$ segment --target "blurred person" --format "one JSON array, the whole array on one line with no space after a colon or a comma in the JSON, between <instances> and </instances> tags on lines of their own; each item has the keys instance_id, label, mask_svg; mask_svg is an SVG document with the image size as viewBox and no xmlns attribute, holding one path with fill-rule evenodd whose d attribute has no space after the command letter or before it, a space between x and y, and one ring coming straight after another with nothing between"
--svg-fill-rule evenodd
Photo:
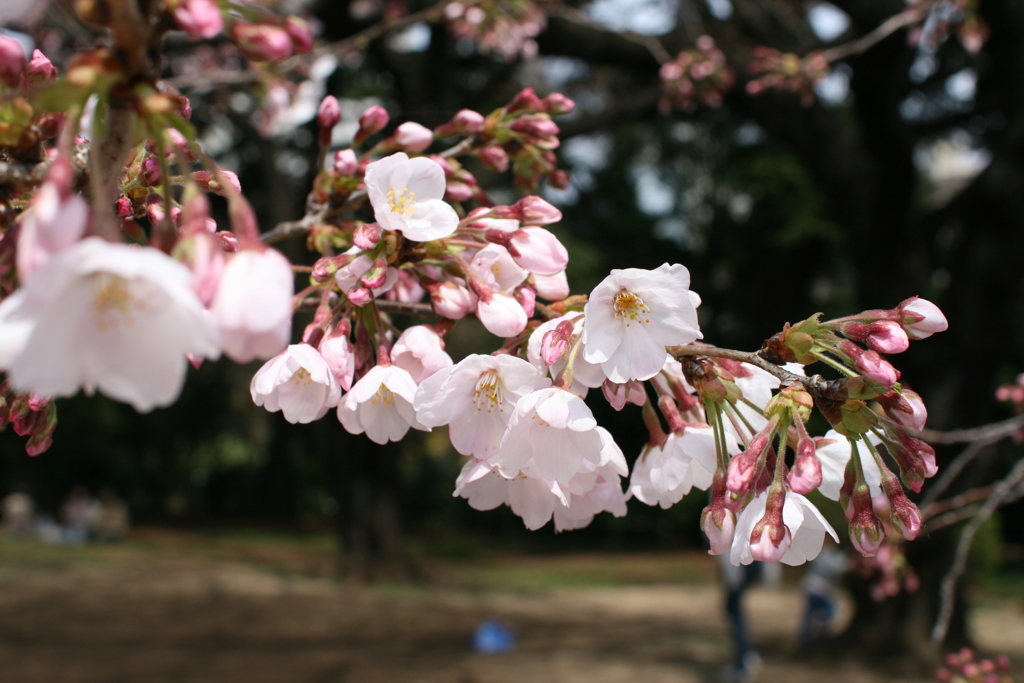
<instances>
[{"instance_id":1,"label":"blurred person","mask_svg":"<svg viewBox=\"0 0 1024 683\"><path fill-rule=\"evenodd\" d=\"M26 536L31 534L34 526L35 518L35 508L34 501L23 486L19 486L0 501L0 515L2 515L3 526L9 534L20 536Z\"/></svg>"},{"instance_id":2,"label":"blurred person","mask_svg":"<svg viewBox=\"0 0 1024 683\"><path fill-rule=\"evenodd\" d=\"M850 567L848 556L830 538L826 537L825 544L820 554L809 563L800 584L807 601L807 606L799 634L800 647L806 648L824 639L828 634L835 611L835 604L837 584Z\"/></svg>"},{"instance_id":3,"label":"blurred person","mask_svg":"<svg viewBox=\"0 0 1024 683\"><path fill-rule=\"evenodd\" d=\"M778 564L755 562L748 565L735 566L730 562L728 554L718 555L720 571L725 591L725 609L735 649L735 655L732 663L723 668L720 677L723 683L749 683L756 680L762 661L750 637L742 601L743 596L749 587L758 582L771 586L778 585L781 568Z\"/></svg>"},{"instance_id":4,"label":"blurred person","mask_svg":"<svg viewBox=\"0 0 1024 683\"><path fill-rule=\"evenodd\" d=\"M119 541L127 538L130 527L130 512L126 503L115 495L111 489L107 488L101 492L96 515L92 523L92 533L96 540L103 541Z\"/></svg>"},{"instance_id":5,"label":"blurred person","mask_svg":"<svg viewBox=\"0 0 1024 683\"><path fill-rule=\"evenodd\" d=\"M99 511L99 503L89 495L88 491L84 486L76 485L71 491L61 507L60 516L62 523L61 543L81 544L87 541Z\"/></svg>"}]
</instances>

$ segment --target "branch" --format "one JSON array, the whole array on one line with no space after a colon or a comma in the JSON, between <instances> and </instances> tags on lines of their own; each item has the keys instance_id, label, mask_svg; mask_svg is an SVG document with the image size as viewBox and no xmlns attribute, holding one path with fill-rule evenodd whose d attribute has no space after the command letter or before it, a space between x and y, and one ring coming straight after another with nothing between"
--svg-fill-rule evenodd
<instances>
[{"instance_id":1,"label":"branch","mask_svg":"<svg viewBox=\"0 0 1024 683\"><path fill-rule=\"evenodd\" d=\"M746 352L721 348L712 346L690 344L666 347L667 352L677 360L681 361L683 357L701 355L711 357L718 357L749 364L768 372L784 383L800 382L813 394L820 391L823 380L820 375L806 376L793 373L764 359L758 352Z\"/></svg>"},{"instance_id":2,"label":"branch","mask_svg":"<svg viewBox=\"0 0 1024 683\"><path fill-rule=\"evenodd\" d=\"M953 609L955 588L957 581L965 569L968 553L975 534L981 526L992 514L1011 494L1015 486L1024 481L1024 459L1020 459L1008 474L994 486L992 494L979 509L976 515L963 529L957 547L954 561L949 571L943 579L940 591L940 609L931 636L933 642L938 643L945 639Z\"/></svg>"},{"instance_id":3,"label":"branch","mask_svg":"<svg viewBox=\"0 0 1024 683\"><path fill-rule=\"evenodd\" d=\"M656 37L635 33L631 31L616 31L615 33L628 41L646 48L660 65L672 61L673 57ZM599 29L608 30L608 28L595 21L591 17L581 10L564 5L553 5L545 9L549 16L558 17L573 23Z\"/></svg>"},{"instance_id":4,"label":"branch","mask_svg":"<svg viewBox=\"0 0 1024 683\"><path fill-rule=\"evenodd\" d=\"M430 304L415 302L404 302L383 299L375 301L379 311L386 313L424 317L436 316ZM296 308L296 311L315 311L322 302L322 293L314 292L303 299ZM335 292L330 292L327 304L332 307L336 306L340 295Z\"/></svg>"},{"instance_id":5,"label":"branch","mask_svg":"<svg viewBox=\"0 0 1024 683\"><path fill-rule=\"evenodd\" d=\"M1006 420L979 427L969 429L953 430L944 432L925 429L920 431L918 436L929 443L942 444L967 443L981 441L991 442L1011 435L1019 429L1024 428L1024 414Z\"/></svg>"},{"instance_id":6,"label":"branch","mask_svg":"<svg viewBox=\"0 0 1024 683\"><path fill-rule=\"evenodd\" d=\"M305 235L309 233L315 225L324 221L327 213L326 207L321 207L315 211L308 213L299 220L278 223L274 228L260 235L261 241L265 244L272 244L294 236Z\"/></svg>"},{"instance_id":7,"label":"branch","mask_svg":"<svg viewBox=\"0 0 1024 683\"><path fill-rule=\"evenodd\" d=\"M0 161L0 188L18 191L42 184L46 179L52 162L48 159L34 164L22 164ZM87 182L88 174L88 163L89 147L85 144L77 146L70 161L75 175L75 184L80 186Z\"/></svg>"},{"instance_id":8,"label":"branch","mask_svg":"<svg viewBox=\"0 0 1024 683\"><path fill-rule=\"evenodd\" d=\"M984 448L998 440L998 438L977 441L971 444L958 455L944 468L941 476L928 489L920 502L920 507L924 509L934 503L943 492L948 489L957 476L979 455Z\"/></svg>"},{"instance_id":9,"label":"branch","mask_svg":"<svg viewBox=\"0 0 1024 683\"><path fill-rule=\"evenodd\" d=\"M853 41L821 51L821 56L831 63L866 51L897 31L922 21L932 9L933 2L926 2L891 17L867 34Z\"/></svg>"}]
</instances>

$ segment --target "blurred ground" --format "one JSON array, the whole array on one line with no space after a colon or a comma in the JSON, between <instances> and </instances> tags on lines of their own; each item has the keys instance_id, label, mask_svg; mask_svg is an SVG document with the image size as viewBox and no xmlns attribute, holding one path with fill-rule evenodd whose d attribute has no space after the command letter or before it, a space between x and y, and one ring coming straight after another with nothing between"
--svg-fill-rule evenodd
<instances>
[{"instance_id":1,"label":"blurred ground","mask_svg":"<svg viewBox=\"0 0 1024 683\"><path fill-rule=\"evenodd\" d=\"M333 557L330 538L289 541L280 537L251 535L215 536L142 529L125 545L69 548L0 539L0 681L37 682L288 682L534 683L676 683L716 681L730 650L712 560L703 554L583 555L537 558L489 556L475 559L422 561L429 580L413 584L347 585L330 580ZM929 680L879 671L852 663L799 658L794 638L803 603L796 588L788 585L777 591L751 591L747 600L756 640L766 659L761 681L860 683ZM1018 665L1024 660L1024 615L1018 600L999 600L977 609L975 631L982 646L1010 654ZM478 623L492 617L511 627L519 638L517 650L506 655L474 655L469 644Z\"/></svg>"}]
</instances>

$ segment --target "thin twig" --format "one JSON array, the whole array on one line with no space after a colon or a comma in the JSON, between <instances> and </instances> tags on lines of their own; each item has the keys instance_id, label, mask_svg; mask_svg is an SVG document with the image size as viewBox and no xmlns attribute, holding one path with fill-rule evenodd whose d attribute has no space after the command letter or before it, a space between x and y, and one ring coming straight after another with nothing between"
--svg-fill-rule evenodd
<instances>
[{"instance_id":1,"label":"thin twig","mask_svg":"<svg viewBox=\"0 0 1024 683\"><path fill-rule=\"evenodd\" d=\"M953 430L944 432L925 429L918 434L920 438L930 443L939 444L967 443L981 441L992 441L1009 436L1024 426L1024 414L1006 420L979 427L968 429Z\"/></svg>"},{"instance_id":2,"label":"thin twig","mask_svg":"<svg viewBox=\"0 0 1024 683\"><path fill-rule=\"evenodd\" d=\"M829 63L857 54L863 53L895 32L919 22L925 18L930 11L933 3L923 3L891 17L867 34L850 42L827 49L820 53Z\"/></svg>"},{"instance_id":3,"label":"thin twig","mask_svg":"<svg viewBox=\"0 0 1024 683\"><path fill-rule=\"evenodd\" d=\"M939 496L946 491L960 473L987 447L1002 437L997 437L976 441L970 444L944 468L942 474L928 489L920 502L920 506L922 510L928 507L938 500Z\"/></svg>"},{"instance_id":4,"label":"thin twig","mask_svg":"<svg viewBox=\"0 0 1024 683\"><path fill-rule=\"evenodd\" d=\"M756 352L746 352L710 346L690 344L666 347L667 352L677 360L681 361L682 357L701 355L711 357L717 357L749 364L768 372L784 383L801 382L812 393L818 391L823 380L820 375L806 376L793 373L764 359Z\"/></svg>"},{"instance_id":5,"label":"thin twig","mask_svg":"<svg viewBox=\"0 0 1024 683\"><path fill-rule=\"evenodd\" d=\"M997 482L990 497L982 504L977 513L963 529L957 546L953 564L943 579L940 590L940 609L931 636L933 642L938 643L945 639L953 609L956 584L966 566L967 556L974 537L979 528L1012 493L1015 486L1024 481L1024 459L1020 459L1005 477Z\"/></svg>"},{"instance_id":6,"label":"thin twig","mask_svg":"<svg viewBox=\"0 0 1024 683\"><path fill-rule=\"evenodd\" d=\"M641 34L630 31L614 31L620 36L647 49L660 65L672 61L673 57L656 37ZM584 12L578 9L564 5L552 5L546 9L546 13L551 16L556 16L578 24L607 30L607 27L596 21Z\"/></svg>"},{"instance_id":7,"label":"thin twig","mask_svg":"<svg viewBox=\"0 0 1024 683\"><path fill-rule=\"evenodd\" d=\"M391 301L384 299L379 299L374 302L379 311L385 313L423 317L428 317L436 315L429 303ZM314 292L303 299L296 308L297 311L314 311L322 302L322 293ZM337 305L339 297L338 293L332 291L328 297L328 304L331 308Z\"/></svg>"}]
</instances>

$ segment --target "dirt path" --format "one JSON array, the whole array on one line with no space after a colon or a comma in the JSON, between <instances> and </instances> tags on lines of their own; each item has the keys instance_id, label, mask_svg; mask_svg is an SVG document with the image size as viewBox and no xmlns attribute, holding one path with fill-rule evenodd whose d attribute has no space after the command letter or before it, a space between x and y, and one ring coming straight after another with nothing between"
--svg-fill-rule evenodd
<instances>
[{"instance_id":1,"label":"dirt path","mask_svg":"<svg viewBox=\"0 0 1024 683\"><path fill-rule=\"evenodd\" d=\"M716 588L711 585L655 585L554 588L445 588L403 585L355 587L292 572L289 567L214 550L152 539L144 548L15 550L0 544L0 682L244 682L475 683L654 683L714 681L730 650ZM880 675L855 664L800 663L791 654L801 604L797 592L790 590L753 592L748 604L755 637L767 654L762 681L853 683L928 680ZM475 655L469 645L475 628L485 618L496 618L515 630L518 648L504 655ZM1024 621L1017 606L1006 606L1007 613L981 622L996 637L1024 650ZM316 562L300 552L278 553L294 562ZM574 558L575 564L595 562L600 558ZM639 568L652 564L630 558Z\"/></svg>"}]
</instances>

